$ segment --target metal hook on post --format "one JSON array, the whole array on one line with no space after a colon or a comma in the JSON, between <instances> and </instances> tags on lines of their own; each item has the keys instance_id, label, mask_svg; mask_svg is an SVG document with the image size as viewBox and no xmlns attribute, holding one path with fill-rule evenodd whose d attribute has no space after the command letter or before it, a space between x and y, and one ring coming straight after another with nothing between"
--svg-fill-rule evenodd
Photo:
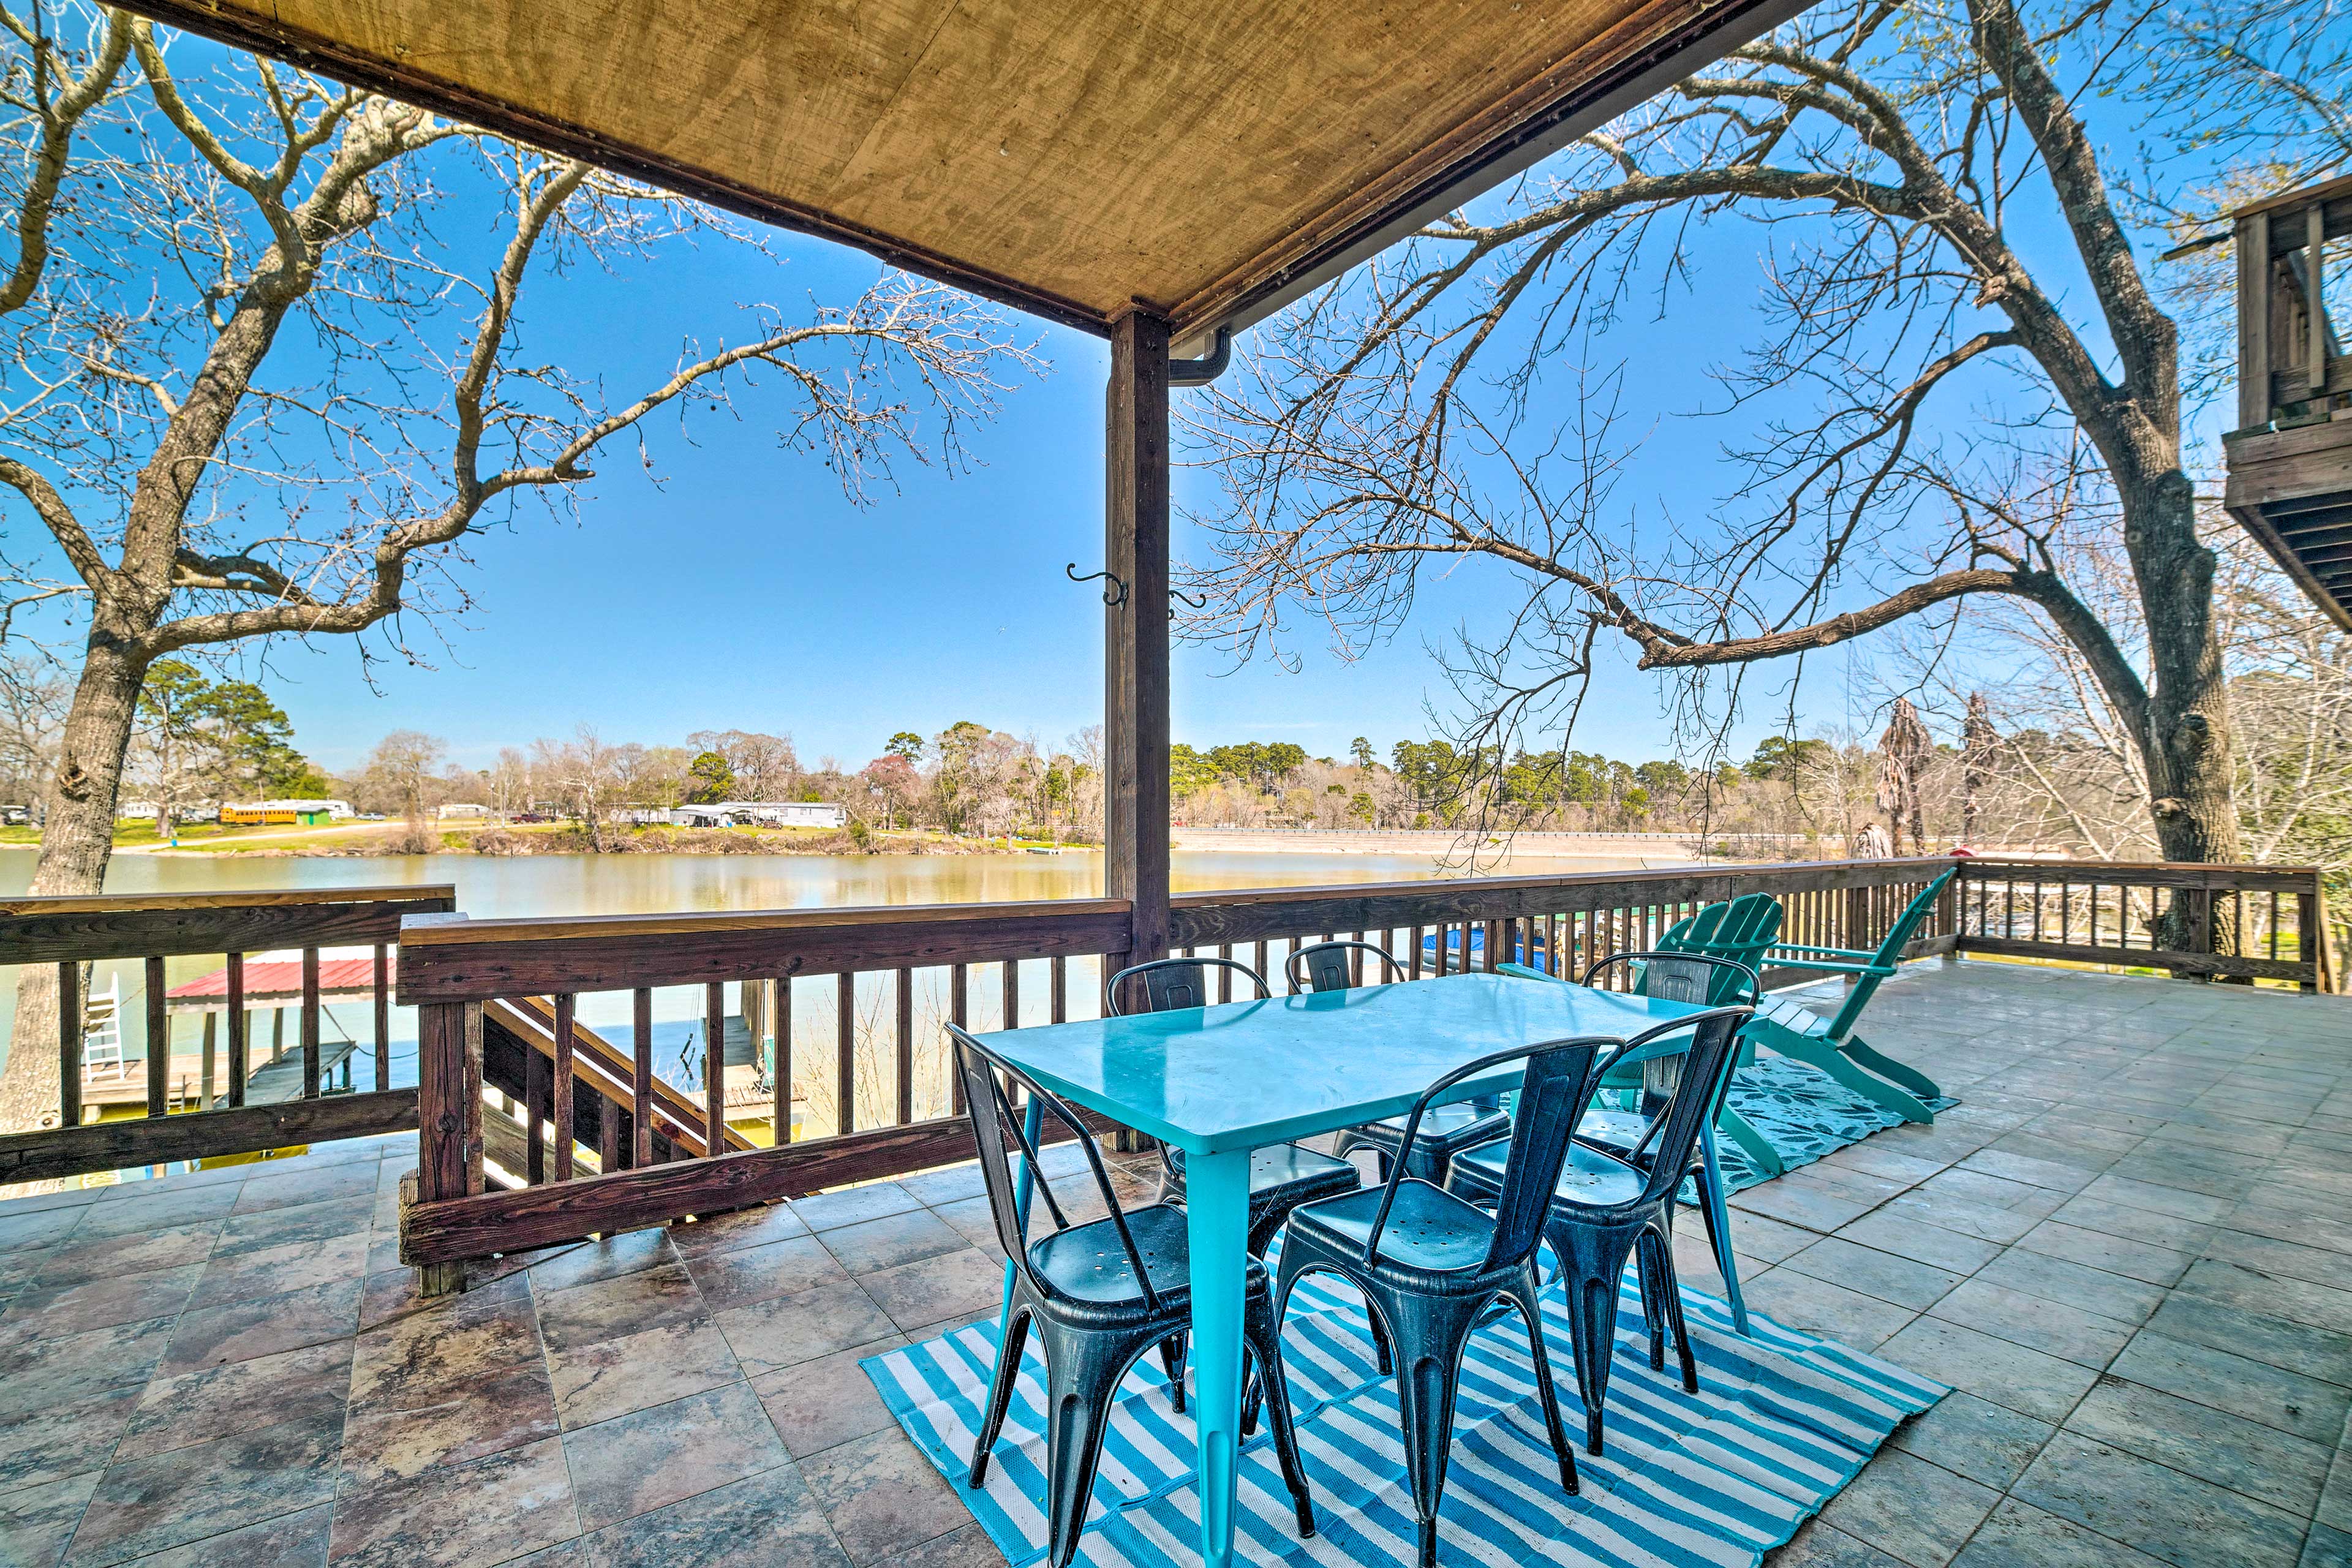
<instances>
[{"instance_id":1,"label":"metal hook on post","mask_svg":"<svg viewBox=\"0 0 2352 1568\"><path fill-rule=\"evenodd\" d=\"M1185 604L1196 610L1204 610L1209 601L1207 595L1189 595L1181 590L1171 587L1169 590L1171 597Z\"/></svg>"},{"instance_id":2,"label":"metal hook on post","mask_svg":"<svg viewBox=\"0 0 2352 1568\"><path fill-rule=\"evenodd\" d=\"M1107 607L1122 607L1127 602L1129 595L1128 584L1106 569L1094 574L1080 575L1076 571L1076 563L1066 563L1066 574L1073 582L1085 583L1100 579L1107 580L1108 585L1102 591L1102 600Z\"/></svg>"}]
</instances>

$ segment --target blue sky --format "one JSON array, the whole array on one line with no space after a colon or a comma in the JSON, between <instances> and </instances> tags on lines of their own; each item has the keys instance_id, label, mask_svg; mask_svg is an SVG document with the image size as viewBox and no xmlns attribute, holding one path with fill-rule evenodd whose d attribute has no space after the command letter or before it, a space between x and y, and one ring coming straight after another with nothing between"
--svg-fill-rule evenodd
<instances>
[{"instance_id":1,"label":"blue sky","mask_svg":"<svg viewBox=\"0 0 2352 1568\"><path fill-rule=\"evenodd\" d=\"M294 720L302 747L330 768L351 765L387 730L418 728L448 739L454 761L482 766L502 747L592 722L609 739L672 742L695 729L736 727L791 733L803 757L863 764L895 730L933 732L967 717L1054 743L1100 717L1102 613L1096 588L1067 582L1064 565L1101 566L1103 342L1073 331L1024 322L1052 368L1010 393L999 419L971 438L979 464L962 475L908 464L862 508L848 504L814 458L779 450L760 394L741 397L736 414L651 426L654 483L626 447L610 452L571 524L531 511L471 544L477 611L452 626L432 668L380 663L373 694L341 638L276 653L269 686ZM1309 644L1297 674L1263 662L1236 670L1213 649L1178 648L1173 702L1176 738L1199 743L1280 737L1336 756L1360 733L1381 748L1425 734L1424 699L1437 677L1425 645L1489 597L1496 569L1475 563L1431 589L1404 635L1351 664ZM666 366L699 302L706 321L724 320L739 300L850 299L874 273L866 258L815 240L783 237L784 267L724 248L679 253L625 279L573 276L526 306L530 351L573 365ZM1627 670L1580 743L1639 757L1666 750L1648 679ZM1678 359L1702 352L1673 321L1658 328L1658 352ZM1203 476L1179 471L1177 499L1206 489ZM648 289L665 297L663 309L643 309Z\"/></svg>"}]
</instances>

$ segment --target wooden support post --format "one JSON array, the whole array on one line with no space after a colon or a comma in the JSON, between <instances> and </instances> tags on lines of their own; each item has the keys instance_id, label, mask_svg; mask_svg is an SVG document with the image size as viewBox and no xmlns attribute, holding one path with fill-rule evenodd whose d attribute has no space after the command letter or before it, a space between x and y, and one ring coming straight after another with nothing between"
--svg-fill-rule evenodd
<instances>
[{"instance_id":1,"label":"wooden support post","mask_svg":"<svg viewBox=\"0 0 2352 1568\"><path fill-rule=\"evenodd\" d=\"M2324 294L2325 279L2324 265L2325 218L2323 203L2314 200L2306 209L2306 268L2308 312L2306 358L2306 387L2315 396L2324 391L2326 384L2326 347L2328 330Z\"/></svg>"},{"instance_id":2,"label":"wooden support post","mask_svg":"<svg viewBox=\"0 0 2352 1568\"><path fill-rule=\"evenodd\" d=\"M203 1028L201 1050L201 1071L199 1109L211 1109L215 1096L217 1052L217 1015L208 1011L203 1015Z\"/></svg>"},{"instance_id":3,"label":"wooden support post","mask_svg":"<svg viewBox=\"0 0 2352 1568\"><path fill-rule=\"evenodd\" d=\"M2270 214L2262 211L2237 220L2234 249L2237 266L2237 301L2239 363L2237 426L2241 429L2258 429L2270 425L2272 406L2271 324L2269 319L2272 267Z\"/></svg>"},{"instance_id":4,"label":"wooden support post","mask_svg":"<svg viewBox=\"0 0 2352 1568\"><path fill-rule=\"evenodd\" d=\"M1170 931L1169 742L1169 555L1170 533L1168 322L1139 310L1113 325L1107 408L1107 569L1126 586L1125 602L1106 607L1106 896L1132 902L1131 936L1124 963L1140 963L1167 953Z\"/></svg>"},{"instance_id":5,"label":"wooden support post","mask_svg":"<svg viewBox=\"0 0 2352 1568\"><path fill-rule=\"evenodd\" d=\"M2298 982L2298 990L2309 994L2324 990L2327 954L2326 947L2327 938L2321 914L2320 893L2315 890L2295 894L2297 915L2297 956L2300 963L2310 967L2310 978Z\"/></svg>"},{"instance_id":6,"label":"wooden support post","mask_svg":"<svg viewBox=\"0 0 2352 1568\"><path fill-rule=\"evenodd\" d=\"M481 1018L479 1005L472 1004L429 1004L419 1008L418 1113L419 1136L418 1201L430 1202L475 1194L482 1191ZM444 1263L421 1268L420 1290L428 1297L464 1289L463 1263Z\"/></svg>"}]
</instances>

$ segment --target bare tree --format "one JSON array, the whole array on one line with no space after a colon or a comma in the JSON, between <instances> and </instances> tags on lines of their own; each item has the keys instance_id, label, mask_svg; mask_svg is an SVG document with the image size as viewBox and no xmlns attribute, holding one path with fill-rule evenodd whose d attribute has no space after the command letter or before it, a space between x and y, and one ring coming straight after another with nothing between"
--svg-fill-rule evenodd
<instances>
[{"instance_id":1,"label":"bare tree","mask_svg":"<svg viewBox=\"0 0 2352 1568\"><path fill-rule=\"evenodd\" d=\"M497 141L405 105L240 56L185 84L173 76L163 35L128 15L20 0L4 11L9 206L19 251L0 289L0 484L37 528L1 565L0 628L66 607L83 644L32 891L84 894L100 889L140 685L157 658L272 638L366 634L372 656L418 658L433 616L465 608L465 541L539 504L560 515L604 449L656 414L721 406L742 389L769 381L783 446L816 456L855 500L888 477L894 458L959 458L962 426L992 411L1003 368L1034 364L996 313L945 289L891 275L847 307L744 308L730 339L684 342L672 367L616 399L595 374L550 364L525 353L523 304L566 268L618 264L693 240L760 242L709 211L574 162ZM0 1127L22 1127L57 1101L53 1053L16 1051L0 1079ZM436 226L456 193L504 207L504 233L477 258ZM35 975L19 987L17 1038L54 1037L54 986Z\"/></svg>"},{"instance_id":2,"label":"bare tree","mask_svg":"<svg viewBox=\"0 0 2352 1568\"><path fill-rule=\"evenodd\" d=\"M2347 28L2340 0L2292 8L2273 0L2176 16L2079 1L2025 12L2019 0L1852 0L1818 7L1569 149L1478 216L1458 212L1267 328L1244 373L1192 406L1188 434L1223 485L1209 560L1190 576L1213 601L1188 627L1247 657L1283 648L1295 614L1352 651L1402 624L1423 572L1492 563L1515 584L1498 626L1465 633L1448 666L1465 701L1464 749L1507 758L1528 731L1572 726L1602 638L1622 639L1644 668L1676 677L1677 714L1718 734L1749 666L1820 652L1881 628L1990 599L2028 608L2096 687L2144 780L2139 806L2166 858L2206 862L2239 855L2232 735L2206 547L2183 455L2179 332L2135 252L2133 218L2193 229L2210 204L2116 190L2096 146L2095 105L2108 132L2196 141L2177 95L2225 79L2241 99L2305 107L2233 119L2230 153L2275 187L2342 158ZM1614 500L1628 452L1612 375L1574 387L1564 420L1540 418L1549 374L1597 343L1653 278L1661 301L1698 266L1691 240L1703 226L1751 220L1770 235L1759 340L1726 383L1759 429L1731 453L1743 477L1705 528L1643 530ZM2095 524L2120 551L2143 637L2135 658L2076 579L2072 547ZM2024 244L2021 233L2071 238L2070 258ZM1999 418L1955 404L1997 395Z\"/></svg>"},{"instance_id":3,"label":"bare tree","mask_svg":"<svg viewBox=\"0 0 2352 1568\"><path fill-rule=\"evenodd\" d=\"M1990 779L1999 739L1990 716L1989 705L1982 692L1971 692L1967 699L1962 750L1963 763L1961 820L1961 840L1964 845L1977 843L1977 829L1980 798Z\"/></svg>"},{"instance_id":4,"label":"bare tree","mask_svg":"<svg viewBox=\"0 0 2352 1568\"><path fill-rule=\"evenodd\" d=\"M1899 854L1906 827L1916 854L1927 853L1922 788L1926 771L1934 755L1934 743L1914 704L1907 697L1898 697L1893 705L1889 723L1878 741L1883 764L1877 800L1888 814L1892 847Z\"/></svg>"}]
</instances>

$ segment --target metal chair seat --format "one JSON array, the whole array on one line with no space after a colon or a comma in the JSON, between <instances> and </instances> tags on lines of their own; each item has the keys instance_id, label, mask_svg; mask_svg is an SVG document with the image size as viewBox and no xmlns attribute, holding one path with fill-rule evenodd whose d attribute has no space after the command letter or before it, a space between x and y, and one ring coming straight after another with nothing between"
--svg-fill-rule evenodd
<instances>
[{"instance_id":1,"label":"metal chair seat","mask_svg":"<svg viewBox=\"0 0 2352 1568\"><path fill-rule=\"evenodd\" d=\"M1108 1218L1072 1226L1040 1238L1029 1248L1029 1261L1042 1289L1040 1293L1045 1312L1062 1319L1085 1317L1089 1326L1189 1312L1189 1241L1184 1211L1163 1204L1125 1212L1128 1228L1160 1306L1150 1306L1113 1223ZM1262 1295L1269 1281L1264 1265L1252 1258L1247 1264L1247 1289Z\"/></svg>"},{"instance_id":2,"label":"metal chair seat","mask_svg":"<svg viewBox=\"0 0 2352 1568\"><path fill-rule=\"evenodd\" d=\"M1458 1275L1475 1268L1487 1255L1496 1225L1492 1215L1432 1184L1410 1177L1398 1185L1377 1254L1364 1268L1374 1276L1422 1289L1428 1274ZM1309 1236L1316 1243L1360 1253L1365 1247L1382 1204L1383 1189L1366 1189L1293 1212L1288 1247ZM1456 1285L1461 1290L1476 1288L1466 1281Z\"/></svg>"},{"instance_id":3,"label":"metal chair seat","mask_svg":"<svg viewBox=\"0 0 2352 1568\"><path fill-rule=\"evenodd\" d=\"M1580 1143L1572 1143L1554 1193L1558 1200L1587 1207L1615 1207L1639 1201L1648 1180L1643 1173L1627 1162ZM1507 1139L1463 1152L1454 1161L1455 1186L1486 1194L1499 1192L1509 1150Z\"/></svg>"},{"instance_id":4,"label":"metal chair seat","mask_svg":"<svg viewBox=\"0 0 2352 1568\"><path fill-rule=\"evenodd\" d=\"M1511 1126L1509 1114L1488 1102L1475 1101L1433 1108L1415 1136L1411 1154L1406 1159L1407 1175L1442 1185L1452 1160L1463 1151L1507 1136ZM1365 1124L1342 1131L1334 1151L1343 1156L1360 1149L1370 1149L1379 1155L1384 1174L1403 1142L1404 1119L1400 1117Z\"/></svg>"},{"instance_id":5,"label":"metal chair seat","mask_svg":"<svg viewBox=\"0 0 2352 1568\"><path fill-rule=\"evenodd\" d=\"M1251 1205L1254 1217L1263 1205L1279 1204L1286 1211L1299 1203L1358 1189L1361 1177L1349 1162L1296 1144L1286 1143L1253 1151L1251 1169ZM1170 1146L1166 1162L1176 1179L1163 1201L1181 1199L1184 1151Z\"/></svg>"}]
</instances>

